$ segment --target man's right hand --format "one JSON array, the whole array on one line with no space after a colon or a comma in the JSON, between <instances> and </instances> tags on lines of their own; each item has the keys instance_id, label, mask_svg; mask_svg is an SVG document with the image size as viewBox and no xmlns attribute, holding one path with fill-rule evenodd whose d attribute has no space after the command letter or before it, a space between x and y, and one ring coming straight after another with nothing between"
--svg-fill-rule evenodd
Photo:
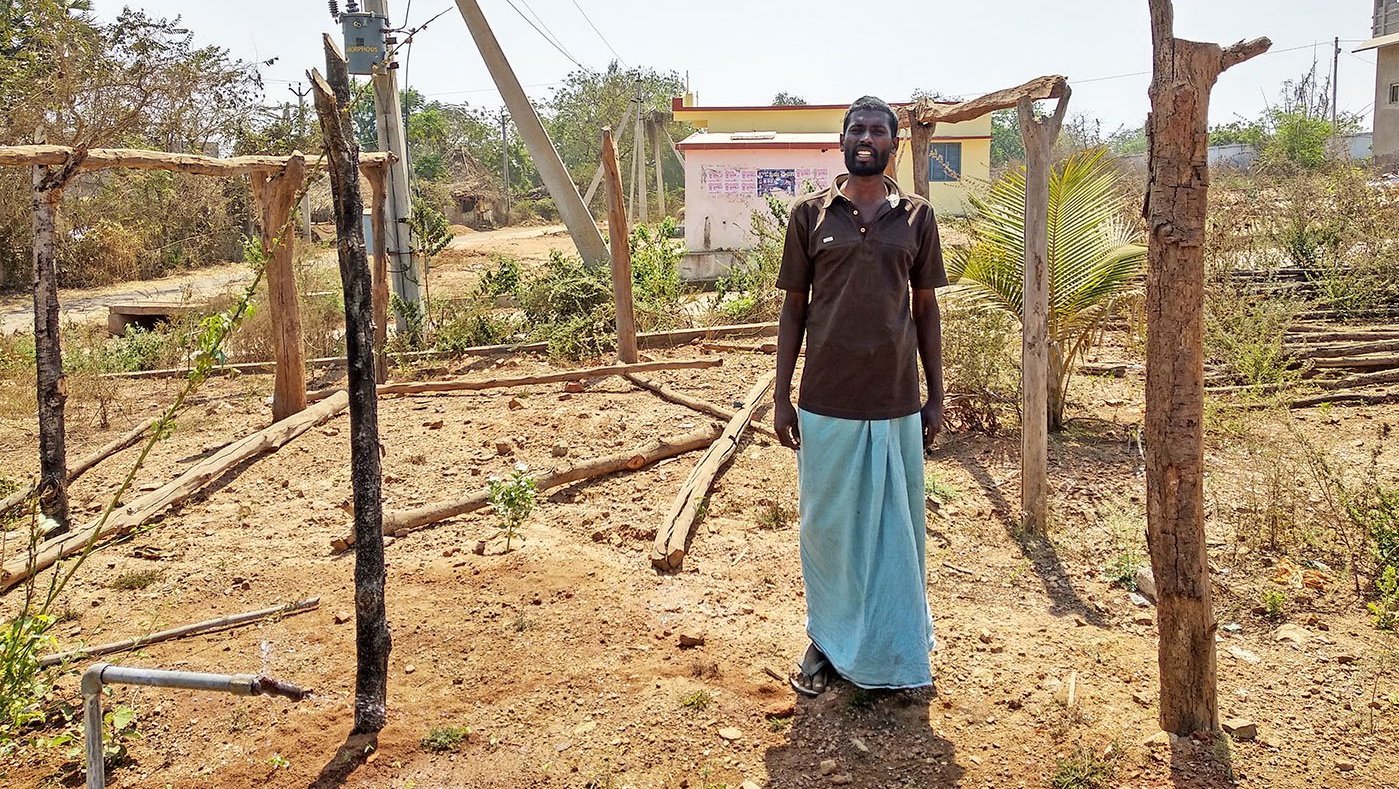
<instances>
[{"instance_id":1,"label":"man's right hand","mask_svg":"<svg viewBox=\"0 0 1399 789\"><path fill-rule=\"evenodd\" d=\"M796 410L788 398L778 398L774 404L774 429L781 444L789 449L796 450L800 449L800 435Z\"/></svg>"}]
</instances>

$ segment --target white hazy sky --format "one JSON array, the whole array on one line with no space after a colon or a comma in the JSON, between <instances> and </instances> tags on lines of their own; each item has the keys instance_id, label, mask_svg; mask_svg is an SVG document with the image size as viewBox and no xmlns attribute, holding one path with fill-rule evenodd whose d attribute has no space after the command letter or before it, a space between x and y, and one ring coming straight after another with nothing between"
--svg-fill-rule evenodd
<instances>
[{"instance_id":1,"label":"white hazy sky","mask_svg":"<svg viewBox=\"0 0 1399 789\"><path fill-rule=\"evenodd\" d=\"M858 3L827 0L646 0L479 0L527 92L541 100L576 66L521 18L530 14L582 65L599 70L616 54L627 67L640 65L687 74L703 105L767 104L779 90L794 93L813 103L846 103L864 92L902 101L919 88L967 98L1051 72L1067 75L1074 89L1071 111L1101 118L1105 132L1144 120L1148 105L1150 43L1146 0L994 0L968 3L931 0ZM1211 122L1251 119L1276 98L1282 80L1300 75L1317 60L1321 74L1330 72L1332 37L1343 39L1339 70L1339 108L1362 113L1369 129L1375 77L1374 52L1349 52L1370 34L1371 0L1175 0L1177 36L1224 43L1265 35L1273 40L1273 52L1227 71L1213 94ZM124 3L164 17L180 15L199 42L220 45L247 60L278 60L261 69L269 102L291 99L287 87L321 62L320 33L337 31L322 0L140 0ZM394 25L420 24L439 12L449 10L417 38L400 77L433 99L496 108L501 101L452 0L389 0ZM95 0L99 16L114 17L123 3Z\"/></svg>"}]
</instances>

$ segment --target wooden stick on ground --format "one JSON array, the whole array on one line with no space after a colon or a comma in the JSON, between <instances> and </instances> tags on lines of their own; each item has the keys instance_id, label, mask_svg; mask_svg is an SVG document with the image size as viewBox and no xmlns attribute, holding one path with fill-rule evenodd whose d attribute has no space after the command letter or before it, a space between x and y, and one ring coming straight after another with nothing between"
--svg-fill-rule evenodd
<instances>
[{"instance_id":1,"label":"wooden stick on ground","mask_svg":"<svg viewBox=\"0 0 1399 789\"><path fill-rule=\"evenodd\" d=\"M682 393L659 383L635 374L628 374L624 376L631 382L658 395L663 399L727 421L731 420L737 415L734 410L724 408L709 401ZM750 424L754 430L775 439L777 438L775 431L772 427L754 420Z\"/></svg>"},{"instance_id":2,"label":"wooden stick on ground","mask_svg":"<svg viewBox=\"0 0 1399 789\"><path fill-rule=\"evenodd\" d=\"M628 373L664 370L709 368L722 365L722 358L707 357L698 359L613 365L524 377L489 379L454 379L386 384L378 387L378 395L397 394L415 394L454 391L470 391L544 384L588 379ZM308 401L314 402L344 390L337 388L332 388L308 393Z\"/></svg>"},{"instance_id":3,"label":"wooden stick on ground","mask_svg":"<svg viewBox=\"0 0 1399 789\"><path fill-rule=\"evenodd\" d=\"M24 580L66 558L84 551L90 541L95 543L128 534L162 511L194 496L208 484L250 458L278 449L306 431L336 416L348 407L348 397L343 391L325 401L226 446L216 454L200 462L160 488L143 495L105 517L100 517L82 529L38 545L32 565L26 556L0 566L0 592L7 591Z\"/></svg>"},{"instance_id":4,"label":"wooden stick on ground","mask_svg":"<svg viewBox=\"0 0 1399 789\"><path fill-rule=\"evenodd\" d=\"M157 416L147 421L84 457L68 469L67 478L70 484L84 473L97 465L106 458L136 443L142 435L161 419ZM0 501L0 515L26 500L35 493L35 487L31 485L15 492Z\"/></svg>"},{"instance_id":5,"label":"wooden stick on ground","mask_svg":"<svg viewBox=\"0 0 1399 789\"><path fill-rule=\"evenodd\" d=\"M775 371L766 374L757 381L749 392L740 411L731 419L721 435L703 456L680 489L665 520L657 532L651 558L652 564L661 570L674 571L681 568L686 551L686 544L700 507L718 473L736 452L738 443L754 412L774 383L776 375Z\"/></svg>"},{"instance_id":6,"label":"wooden stick on ground","mask_svg":"<svg viewBox=\"0 0 1399 789\"><path fill-rule=\"evenodd\" d=\"M88 658L132 650L152 644L190 637L242 626L275 617L291 616L316 609L319 605L320 597L315 597L292 603L239 614L229 615L110 643L41 656L38 662L40 667L47 667L71 662L80 658Z\"/></svg>"},{"instance_id":7,"label":"wooden stick on ground","mask_svg":"<svg viewBox=\"0 0 1399 789\"><path fill-rule=\"evenodd\" d=\"M720 434L717 425L712 425L680 436L657 440L629 450L558 468L534 476L537 491L543 491L575 482L621 471L635 471L661 460L706 447ZM385 534L400 536L446 519L485 508L489 503L489 491L484 489L461 498L436 502L407 510L387 511L384 516L383 527ZM355 541L352 533L331 541L332 549L338 552L352 547Z\"/></svg>"}]
</instances>

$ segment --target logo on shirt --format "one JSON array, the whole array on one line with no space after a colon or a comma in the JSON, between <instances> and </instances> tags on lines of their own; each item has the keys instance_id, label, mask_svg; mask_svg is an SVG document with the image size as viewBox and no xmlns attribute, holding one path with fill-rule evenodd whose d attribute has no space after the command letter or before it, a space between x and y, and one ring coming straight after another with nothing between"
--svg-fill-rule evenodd
<instances>
[{"instance_id":1,"label":"logo on shirt","mask_svg":"<svg viewBox=\"0 0 1399 789\"><path fill-rule=\"evenodd\" d=\"M834 238L834 236L829 236L822 239L823 244L824 243L829 243L833 242Z\"/></svg>"}]
</instances>

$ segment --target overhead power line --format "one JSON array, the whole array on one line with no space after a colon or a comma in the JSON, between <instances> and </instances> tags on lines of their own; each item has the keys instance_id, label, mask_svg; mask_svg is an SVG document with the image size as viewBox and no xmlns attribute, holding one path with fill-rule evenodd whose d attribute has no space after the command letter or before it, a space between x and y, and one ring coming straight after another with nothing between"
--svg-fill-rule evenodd
<instances>
[{"instance_id":1,"label":"overhead power line","mask_svg":"<svg viewBox=\"0 0 1399 789\"><path fill-rule=\"evenodd\" d=\"M573 4L588 23L589 25L612 53L624 66L628 66L627 62L615 49L594 23L586 12L576 0L572 0Z\"/></svg>"},{"instance_id":2,"label":"overhead power line","mask_svg":"<svg viewBox=\"0 0 1399 789\"><path fill-rule=\"evenodd\" d=\"M552 46L561 54L580 68L590 73L595 73L594 70L580 62L557 42L547 34L527 16L523 13L513 0L506 0L512 9L525 21L548 43Z\"/></svg>"}]
</instances>

